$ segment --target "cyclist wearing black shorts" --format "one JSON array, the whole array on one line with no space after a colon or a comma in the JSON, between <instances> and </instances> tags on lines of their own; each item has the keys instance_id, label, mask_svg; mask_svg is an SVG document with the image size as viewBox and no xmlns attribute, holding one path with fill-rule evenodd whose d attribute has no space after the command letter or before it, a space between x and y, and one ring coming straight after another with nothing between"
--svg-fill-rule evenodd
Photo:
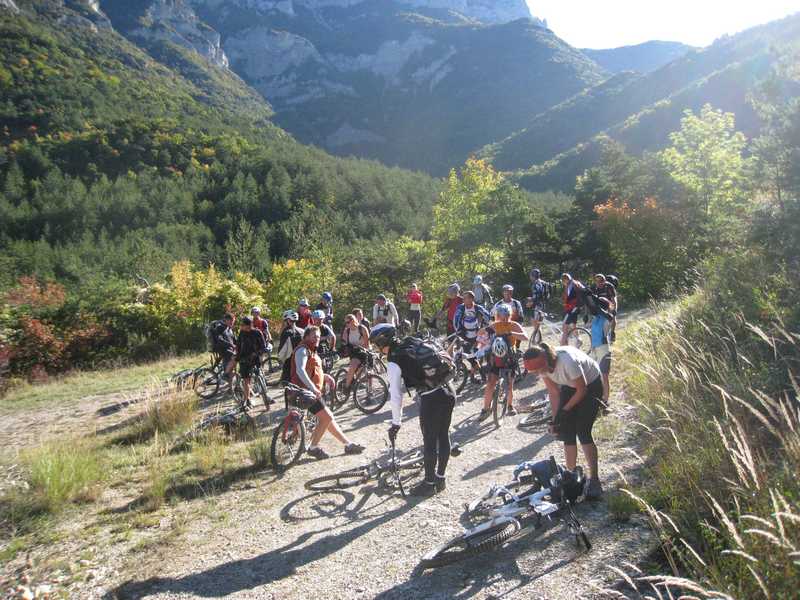
<instances>
[{"instance_id":1,"label":"cyclist wearing black shorts","mask_svg":"<svg viewBox=\"0 0 800 600\"><path fill-rule=\"evenodd\" d=\"M258 329L254 328L250 317L246 316L241 319L240 331L236 343L236 360L239 366L239 372L243 381L243 405L245 409L251 408L250 399L251 378L253 370L261 365L260 360L261 355L267 352L267 344L263 333Z\"/></svg>"},{"instance_id":2,"label":"cyclist wearing black shorts","mask_svg":"<svg viewBox=\"0 0 800 600\"><path fill-rule=\"evenodd\" d=\"M314 310L311 315L311 324L319 328L320 332L320 350L330 351L336 347L336 336L332 328L325 322L326 314L321 310Z\"/></svg>"},{"instance_id":3,"label":"cyclist wearing black shorts","mask_svg":"<svg viewBox=\"0 0 800 600\"><path fill-rule=\"evenodd\" d=\"M544 317L546 300L546 282L541 279L541 271L537 268L533 268L530 273L531 285L531 296L529 304L526 306L529 317L529 321L533 328L533 335L538 330Z\"/></svg>"},{"instance_id":4,"label":"cyclist wearing black shorts","mask_svg":"<svg viewBox=\"0 0 800 600\"><path fill-rule=\"evenodd\" d=\"M523 357L526 370L540 374L547 388L554 417L551 426L551 432L555 433L564 444L566 465L569 470L574 470L577 462L577 451L576 438L580 441L589 472L586 490L586 499L597 499L603 494L598 472L598 451L592 435L592 428L601 406L603 391L601 371L597 362L579 349L568 346L552 348L547 344L543 343L528 349Z\"/></svg>"},{"instance_id":5,"label":"cyclist wearing black shorts","mask_svg":"<svg viewBox=\"0 0 800 600\"><path fill-rule=\"evenodd\" d=\"M428 372L440 372L429 362L424 362L418 357L423 356L433 357L430 353L417 352L419 347L429 344L420 339L409 337L399 340L396 327L389 324L378 324L370 332L370 341L387 356L387 369L392 417L389 435L393 441L401 427L403 386L417 389L420 399L420 425L423 437L425 478L409 492L416 496L431 496L446 489L445 474L451 451L449 432L456 396L447 379L442 380L437 375L427 376Z\"/></svg>"},{"instance_id":6,"label":"cyclist wearing black shorts","mask_svg":"<svg viewBox=\"0 0 800 600\"><path fill-rule=\"evenodd\" d=\"M342 431L330 410L326 407L323 397L324 388L335 385L330 375L326 375L322 369L322 362L316 351L320 341L320 328L310 324L304 331L302 340L292 356L291 363L291 383L312 392L317 400L307 409L317 417L317 423L314 429L307 452L316 459L329 458L329 454L318 445L326 431L330 431L333 436L344 445L345 454L360 454L365 449L361 445L351 442Z\"/></svg>"},{"instance_id":7,"label":"cyclist wearing black shorts","mask_svg":"<svg viewBox=\"0 0 800 600\"><path fill-rule=\"evenodd\" d=\"M300 343L302 339L303 331L297 327L298 315L294 310L286 310L283 315L284 326L280 334L277 358L282 361L282 371L281 382L289 382L291 377L291 358L296 348Z\"/></svg>"}]
</instances>

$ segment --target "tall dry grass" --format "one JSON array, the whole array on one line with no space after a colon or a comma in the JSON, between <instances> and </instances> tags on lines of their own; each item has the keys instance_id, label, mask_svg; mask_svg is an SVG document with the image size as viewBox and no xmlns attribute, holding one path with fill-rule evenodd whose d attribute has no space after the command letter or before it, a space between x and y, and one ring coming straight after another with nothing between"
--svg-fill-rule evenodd
<instances>
[{"instance_id":1,"label":"tall dry grass","mask_svg":"<svg viewBox=\"0 0 800 600\"><path fill-rule=\"evenodd\" d=\"M660 575L638 571L634 566L615 570L623 582L616 590L604 590L609 597L640 598L797 598L800 594L800 408L800 335L778 321L767 324L748 323L743 317L718 315L703 309L709 303L701 294L629 331L623 343L624 360L634 368L626 378L626 394L638 407L641 433L646 460L644 484L639 488L623 490L642 507L658 537L667 572Z\"/></svg>"}]
</instances>

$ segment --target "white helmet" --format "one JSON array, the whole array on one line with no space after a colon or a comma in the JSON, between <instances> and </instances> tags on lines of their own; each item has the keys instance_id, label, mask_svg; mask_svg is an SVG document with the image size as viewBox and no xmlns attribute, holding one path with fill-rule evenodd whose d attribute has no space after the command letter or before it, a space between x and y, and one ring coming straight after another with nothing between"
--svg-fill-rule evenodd
<instances>
[{"instance_id":1,"label":"white helmet","mask_svg":"<svg viewBox=\"0 0 800 600\"><path fill-rule=\"evenodd\" d=\"M496 336L492 344L492 353L495 357L500 358L505 358L508 352L508 346L504 337Z\"/></svg>"},{"instance_id":2,"label":"white helmet","mask_svg":"<svg viewBox=\"0 0 800 600\"><path fill-rule=\"evenodd\" d=\"M296 311L292 310L288 310L283 313L282 319L283 317L283 320L290 320L294 322L298 321L299 317Z\"/></svg>"},{"instance_id":3,"label":"white helmet","mask_svg":"<svg viewBox=\"0 0 800 600\"><path fill-rule=\"evenodd\" d=\"M251 314L260 314L261 312L261 308L257 306L255 306L251 308Z\"/></svg>"},{"instance_id":4,"label":"white helmet","mask_svg":"<svg viewBox=\"0 0 800 600\"><path fill-rule=\"evenodd\" d=\"M482 276L480 275L476 275L473 280L473 285L478 285L482 284Z\"/></svg>"}]
</instances>

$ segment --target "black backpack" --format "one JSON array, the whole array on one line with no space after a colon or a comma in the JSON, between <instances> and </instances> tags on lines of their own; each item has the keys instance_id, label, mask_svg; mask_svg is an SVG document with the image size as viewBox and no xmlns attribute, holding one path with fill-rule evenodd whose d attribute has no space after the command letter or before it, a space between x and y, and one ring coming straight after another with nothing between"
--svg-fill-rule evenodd
<instances>
[{"instance_id":1,"label":"black backpack","mask_svg":"<svg viewBox=\"0 0 800 600\"><path fill-rule=\"evenodd\" d=\"M388 358L390 362L394 362L400 366L406 387L432 389L443 385L452 380L456 372L456 368L452 359L443 348L434 342L412 337L407 337L402 340L392 349Z\"/></svg>"},{"instance_id":2,"label":"black backpack","mask_svg":"<svg viewBox=\"0 0 800 600\"><path fill-rule=\"evenodd\" d=\"M219 351L225 347L225 343L223 339L223 335L228 326L221 320L217 320L210 323L206 328L206 338L209 349L213 351Z\"/></svg>"}]
</instances>

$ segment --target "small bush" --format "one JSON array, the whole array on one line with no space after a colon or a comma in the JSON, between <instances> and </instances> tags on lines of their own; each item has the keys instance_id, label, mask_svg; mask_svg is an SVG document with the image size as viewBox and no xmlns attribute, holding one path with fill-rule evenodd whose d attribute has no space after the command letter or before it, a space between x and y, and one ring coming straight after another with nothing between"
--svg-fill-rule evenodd
<instances>
[{"instance_id":1,"label":"small bush","mask_svg":"<svg viewBox=\"0 0 800 600\"><path fill-rule=\"evenodd\" d=\"M192 453L198 470L203 473L211 473L217 471L224 471L227 448L227 441L224 433L219 429L212 429L203 433L192 447Z\"/></svg>"},{"instance_id":2,"label":"small bush","mask_svg":"<svg viewBox=\"0 0 800 600\"><path fill-rule=\"evenodd\" d=\"M270 452L270 439L266 436L259 436L248 445L248 454L251 461L255 467L260 468L266 467L271 463Z\"/></svg>"},{"instance_id":3,"label":"small bush","mask_svg":"<svg viewBox=\"0 0 800 600\"><path fill-rule=\"evenodd\" d=\"M195 394L190 391L180 392L171 390L160 396L155 391L148 401L137 432L140 439L148 439L157 433L166 434L185 431L190 428L197 415L197 399Z\"/></svg>"},{"instance_id":4,"label":"small bush","mask_svg":"<svg viewBox=\"0 0 800 600\"><path fill-rule=\"evenodd\" d=\"M96 499L100 490L99 484L103 476L103 466L101 458L95 446L85 440L69 440L49 443L38 448L24 453L21 458L27 474L26 479L27 489L25 493L18 489L12 493L17 498L7 498L6 502L24 501L28 509L18 514L58 513L71 503L91 501Z\"/></svg>"},{"instance_id":5,"label":"small bush","mask_svg":"<svg viewBox=\"0 0 800 600\"><path fill-rule=\"evenodd\" d=\"M606 495L606 499L610 515L615 521L622 522L627 522L633 514L639 512L639 505L633 498L624 492L614 491Z\"/></svg>"},{"instance_id":6,"label":"small bush","mask_svg":"<svg viewBox=\"0 0 800 600\"><path fill-rule=\"evenodd\" d=\"M166 497L171 481L170 475L163 459L157 458L148 465L147 474L147 484L143 494L144 504L145 510L152 511L156 510L162 506Z\"/></svg>"}]
</instances>

